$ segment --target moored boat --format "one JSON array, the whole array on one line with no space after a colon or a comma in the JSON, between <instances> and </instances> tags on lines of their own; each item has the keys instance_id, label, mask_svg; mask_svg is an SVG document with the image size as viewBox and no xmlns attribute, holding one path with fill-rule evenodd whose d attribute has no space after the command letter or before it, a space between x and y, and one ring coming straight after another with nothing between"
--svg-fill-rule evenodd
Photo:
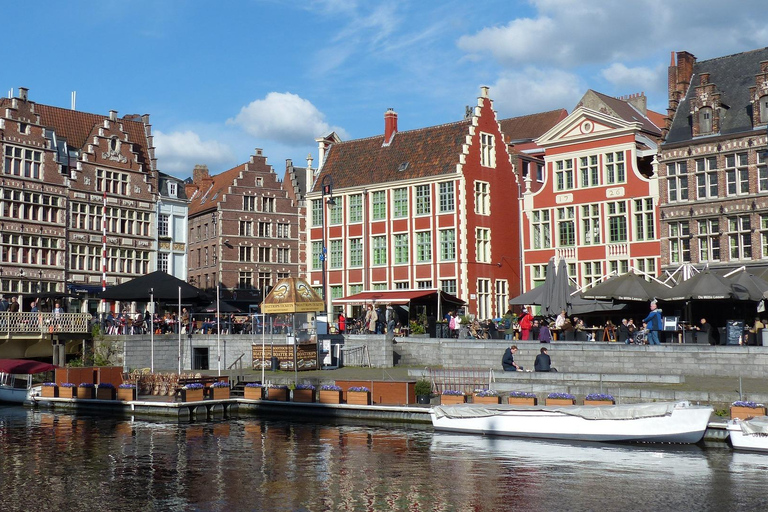
<instances>
[{"instance_id":1,"label":"moored boat","mask_svg":"<svg viewBox=\"0 0 768 512\"><path fill-rule=\"evenodd\" d=\"M731 443L734 449L763 452L768 452L768 416L760 416L745 420L732 420L728 422L727 427L728 432Z\"/></svg>"},{"instance_id":2,"label":"moored boat","mask_svg":"<svg viewBox=\"0 0 768 512\"><path fill-rule=\"evenodd\" d=\"M39 394L40 386L33 386L33 375L54 370L56 368L53 364L44 363L32 360L16 359L0 359L0 402L13 403L23 403L29 401L34 394Z\"/></svg>"},{"instance_id":3,"label":"moored boat","mask_svg":"<svg viewBox=\"0 0 768 512\"><path fill-rule=\"evenodd\" d=\"M702 440L714 408L707 406L696 406L686 402L606 406L571 406L567 407L515 406L504 405L492 406L463 405L434 407L431 412L432 424L436 430L534 438L586 441L629 442L693 443Z\"/></svg>"}]
</instances>

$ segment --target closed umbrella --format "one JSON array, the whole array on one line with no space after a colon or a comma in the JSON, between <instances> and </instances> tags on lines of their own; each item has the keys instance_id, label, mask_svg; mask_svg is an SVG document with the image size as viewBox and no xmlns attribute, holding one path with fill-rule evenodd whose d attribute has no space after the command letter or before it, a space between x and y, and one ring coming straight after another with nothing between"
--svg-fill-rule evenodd
<instances>
[{"instance_id":1,"label":"closed umbrella","mask_svg":"<svg viewBox=\"0 0 768 512\"><path fill-rule=\"evenodd\" d=\"M566 263L564 259L561 259L555 272L554 262L550 259L545 285L547 289L541 305L544 316L556 316L563 310L568 311L571 301L571 294L573 290L570 287Z\"/></svg>"},{"instance_id":2,"label":"closed umbrella","mask_svg":"<svg viewBox=\"0 0 768 512\"><path fill-rule=\"evenodd\" d=\"M606 300L627 301L639 301L644 302L663 295L668 288L667 286L654 282L647 281L643 278L631 271L624 274L612 277L582 293L583 298L589 298Z\"/></svg>"}]
</instances>

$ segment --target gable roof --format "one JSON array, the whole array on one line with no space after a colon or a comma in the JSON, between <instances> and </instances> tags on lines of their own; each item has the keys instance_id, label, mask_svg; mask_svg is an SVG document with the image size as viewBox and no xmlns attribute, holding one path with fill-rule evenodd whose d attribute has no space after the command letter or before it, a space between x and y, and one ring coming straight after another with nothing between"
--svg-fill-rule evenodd
<instances>
[{"instance_id":1,"label":"gable roof","mask_svg":"<svg viewBox=\"0 0 768 512\"><path fill-rule=\"evenodd\" d=\"M606 95L590 89L586 92L579 105L583 104L588 108L595 110L604 110L609 114L629 122L639 122L641 125L641 130L656 136L661 136L661 125L655 124L648 115L643 113L628 101ZM598 109L593 105L586 104L584 100L591 96L598 100L601 104Z\"/></svg>"},{"instance_id":2,"label":"gable roof","mask_svg":"<svg viewBox=\"0 0 768 512\"><path fill-rule=\"evenodd\" d=\"M566 109L557 109L551 111L500 120L501 131L505 136L507 142L531 140L535 139L545 133L559 122L567 117L568 113Z\"/></svg>"},{"instance_id":3,"label":"gable roof","mask_svg":"<svg viewBox=\"0 0 768 512\"><path fill-rule=\"evenodd\" d=\"M194 183L197 187L197 193L193 194L189 206L188 213L190 217L206 211L216 210L218 202L222 200L223 195L239 176L247 164L243 163L231 169L216 175L204 178L200 183Z\"/></svg>"},{"instance_id":4,"label":"gable roof","mask_svg":"<svg viewBox=\"0 0 768 512\"><path fill-rule=\"evenodd\" d=\"M690 108L695 89L700 83L701 73L709 73L709 83L714 85L720 94L721 104L727 108L727 115L720 115L720 131L718 135L725 135L753 131L753 127L751 114L750 87L755 85L755 76L760 73L760 62L768 60L768 48L763 48L698 62L694 63L689 87L684 98L677 107L665 144L688 141L692 139L691 114Z\"/></svg>"}]
</instances>

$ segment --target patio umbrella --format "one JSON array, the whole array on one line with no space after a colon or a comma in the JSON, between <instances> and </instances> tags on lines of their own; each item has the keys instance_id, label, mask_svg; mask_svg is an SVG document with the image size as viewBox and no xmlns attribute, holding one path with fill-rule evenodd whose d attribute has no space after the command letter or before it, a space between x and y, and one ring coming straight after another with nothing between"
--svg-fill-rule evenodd
<instances>
[{"instance_id":1,"label":"patio umbrella","mask_svg":"<svg viewBox=\"0 0 768 512\"><path fill-rule=\"evenodd\" d=\"M765 293L768 293L768 282L742 268L737 272L727 276L733 283L734 289L738 292L743 292L747 294L750 301L759 301L763 299Z\"/></svg>"},{"instance_id":2,"label":"patio umbrella","mask_svg":"<svg viewBox=\"0 0 768 512\"><path fill-rule=\"evenodd\" d=\"M555 273L554 259L551 259L547 268L547 274L545 282L546 291L542 299L541 307L543 316L556 316L563 310L568 310L572 301L571 294L574 291L570 288L566 262L561 258Z\"/></svg>"},{"instance_id":3,"label":"patio umbrella","mask_svg":"<svg viewBox=\"0 0 768 512\"><path fill-rule=\"evenodd\" d=\"M647 281L632 271L624 274L612 277L593 287L583 292L582 297L587 298L623 301L649 301L654 298L662 296L669 288L656 282L651 282Z\"/></svg>"},{"instance_id":4,"label":"patio umbrella","mask_svg":"<svg viewBox=\"0 0 768 512\"><path fill-rule=\"evenodd\" d=\"M242 312L242 310L231 304L225 301L221 301L218 306L218 311L222 313L237 313ZM217 313L217 306L216 302L212 302L212 303L197 310L195 312L204 313Z\"/></svg>"},{"instance_id":5,"label":"patio umbrella","mask_svg":"<svg viewBox=\"0 0 768 512\"><path fill-rule=\"evenodd\" d=\"M508 305L540 305L543 296L546 290L546 284L543 284L518 296L508 301Z\"/></svg>"},{"instance_id":6,"label":"patio umbrella","mask_svg":"<svg viewBox=\"0 0 768 512\"><path fill-rule=\"evenodd\" d=\"M705 269L705 270L682 282L667 291L657 298L667 301L698 300L721 300L725 299L738 300L749 300L749 295L742 285L735 285L730 279Z\"/></svg>"},{"instance_id":7,"label":"patio umbrella","mask_svg":"<svg viewBox=\"0 0 768 512\"><path fill-rule=\"evenodd\" d=\"M181 299L188 301L197 301L208 300L204 292L184 281L162 271L156 271L149 274L138 277L119 285L111 287L100 293L98 297L106 300L137 301L147 300L152 291L154 300L163 302L174 301Z\"/></svg>"}]
</instances>

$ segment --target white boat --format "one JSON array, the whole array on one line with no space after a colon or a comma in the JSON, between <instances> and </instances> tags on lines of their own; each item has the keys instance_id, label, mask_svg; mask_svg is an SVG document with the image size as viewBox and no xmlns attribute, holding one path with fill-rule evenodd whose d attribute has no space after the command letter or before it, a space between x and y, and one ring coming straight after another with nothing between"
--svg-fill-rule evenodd
<instances>
[{"instance_id":1,"label":"white boat","mask_svg":"<svg viewBox=\"0 0 768 512\"><path fill-rule=\"evenodd\" d=\"M734 449L751 451L768 452L768 416L760 416L745 420L738 419L729 421L727 425L730 440Z\"/></svg>"},{"instance_id":2,"label":"white boat","mask_svg":"<svg viewBox=\"0 0 768 512\"><path fill-rule=\"evenodd\" d=\"M625 442L697 443L702 439L707 428L713 408L709 406L695 406L687 402L659 403L606 406L571 406L565 407L494 405L476 405L436 406L431 411L432 424L435 430L495 435L566 440Z\"/></svg>"},{"instance_id":3,"label":"white boat","mask_svg":"<svg viewBox=\"0 0 768 512\"><path fill-rule=\"evenodd\" d=\"M40 385L33 385L33 375L54 370L56 367L53 365L32 360L14 359L0 359L0 402L13 403L24 403L31 400L33 396L40 393Z\"/></svg>"}]
</instances>

